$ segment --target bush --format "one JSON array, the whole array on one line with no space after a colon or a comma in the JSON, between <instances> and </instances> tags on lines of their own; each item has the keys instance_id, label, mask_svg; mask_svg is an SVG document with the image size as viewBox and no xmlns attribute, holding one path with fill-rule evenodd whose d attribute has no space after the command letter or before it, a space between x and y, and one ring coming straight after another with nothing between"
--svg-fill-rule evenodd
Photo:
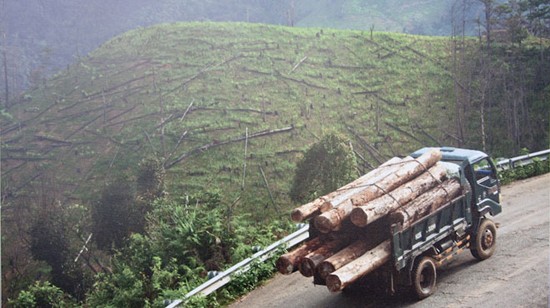
<instances>
[{"instance_id":1,"label":"bush","mask_svg":"<svg viewBox=\"0 0 550 308\"><path fill-rule=\"evenodd\" d=\"M508 184L516 180L519 180L543 174L550 172L550 159L542 160L538 158L534 158L533 163L523 166L519 166L512 169L505 170L499 173L501 184Z\"/></svg>"},{"instance_id":2,"label":"bush","mask_svg":"<svg viewBox=\"0 0 550 308\"><path fill-rule=\"evenodd\" d=\"M335 190L357 178L358 174L355 156L348 139L338 134L333 133L327 135L320 141L312 146L305 154L303 159L298 162L293 184L290 193L292 200L299 203L304 203Z\"/></svg>"},{"instance_id":3,"label":"bush","mask_svg":"<svg viewBox=\"0 0 550 308\"><path fill-rule=\"evenodd\" d=\"M66 297L63 291L59 288L53 285L47 281L45 282L36 281L34 285L30 286L27 290L21 291L16 300L9 300L9 306L17 308L38 307L50 307L54 308L63 307L73 307L75 304L70 298Z\"/></svg>"}]
</instances>

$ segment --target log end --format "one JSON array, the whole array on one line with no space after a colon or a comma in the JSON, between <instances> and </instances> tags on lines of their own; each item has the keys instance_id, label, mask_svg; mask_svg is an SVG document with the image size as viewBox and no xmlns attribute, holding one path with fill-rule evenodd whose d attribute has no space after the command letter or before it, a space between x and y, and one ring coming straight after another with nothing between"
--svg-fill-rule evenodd
<instances>
[{"instance_id":1,"label":"log end","mask_svg":"<svg viewBox=\"0 0 550 308\"><path fill-rule=\"evenodd\" d=\"M406 219L406 212L402 210L398 210L389 214L389 220L390 224L403 224Z\"/></svg>"},{"instance_id":2,"label":"log end","mask_svg":"<svg viewBox=\"0 0 550 308\"><path fill-rule=\"evenodd\" d=\"M332 203L329 201L324 201L319 207L319 211L322 213L327 212L334 208Z\"/></svg>"},{"instance_id":3,"label":"log end","mask_svg":"<svg viewBox=\"0 0 550 308\"><path fill-rule=\"evenodd\" d=\"M311 277L314 275L315 269L315 263L308 259L305 259L300 262L299 269L300 272L303 276L307 277Z\"/></svg>"},{"instance_id":4,"label":"log end","mask_svg":"<svg viewBox=\"0 0 550 308\"><path fill-rule=\"evenodd\" d=\"M342 290L342 284L338 276L336 275L331 274L326 277L326 285L330 292L338 292Z\"/></svg>"},{"instance_id":5,"label":"log end","mask_svg":"<svg viewBox=\"0 0 550 308\"><path fill-rule=\"evenodd\" d=\"M368 223L368 216L364 209L363 209L359 207L353 209L350 215L350 219L354 225L358 226L359 227L365 227Z\"/></svg>"},{"instance_id":6,"label":"log end","mask_svg":"<svg viewBox=\"0 0 550 308\"><path fill-rule=\"evenodd\" d=\"M284 256L279 257L276 262L276 267L280 274L288 275L291 274L295 270L293 262L288 258L283 255Z\"/></svg>"},{"instance_id":7,"label":"log end","mask_svg":"<svg viewBox=\"0 0 550 308\"><path fill-rule=\"evenodd\" d=\"M330 274L336 270L333 264L329 263L331 262L324 261L318 266L317 271L320 277L325 280Z\"/></svg>"},{"instance_id":8,"label":"log end","mask_svg":"<svg viewBox=\"0 0 550 308\"><path fill-rule=\"evenodd\" d=\"M316 229L325 234L331 232L333 228L333 224L331 219L324 214L317 216L314 221L314 222Z\"/></svg>"},{"instance_id":9,"label":"log end","mask_svg":"<svg viewBox=\"0 0 550 308\"><path fill-rule=\"evenodd\" d=\"M292 221L297 222L301 222L306 218L300 209L294 209L291 213L291 217Z\"/></svg>"}]
</instances>

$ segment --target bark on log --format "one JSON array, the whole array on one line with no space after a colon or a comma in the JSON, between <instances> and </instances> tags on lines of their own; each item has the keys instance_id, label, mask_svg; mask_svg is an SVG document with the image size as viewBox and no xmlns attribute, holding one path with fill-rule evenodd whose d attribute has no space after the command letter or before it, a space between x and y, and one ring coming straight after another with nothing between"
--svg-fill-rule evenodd
<instances>
[{"instance_id":1,"label":"bark on log","mask_svg":"<svg viewBox=\"0 0 550 308\"><path fill-rule=\"evenodd\" d=\"M353 205L349 199L343 202L336 207L326 212L321 214L314 219L314 224L316 229L323 233L328 233L332 231L337 231L341 228L342 223L351 213L353 209Z\"/></svg>"},{"instance_id":2,"label":"bark on log","mask_svg":"<svg viewBox=\"0 0 550 308\"><path fill-rule=\"evenodd\" d=\"M354 206L360 206L380 196L393 190L403 184L411 180L427 170L428 169L441 159L442 155L439 149L431 149L416 159L409 162L405 163L397 170L378 182L374 185L363 191L355 196L351 197Z\"/></svg>"},{"instance_id":3,"label":"bark on log","mask_svg":"<svg viewBox=\"0 0 550 308\"><path fill-rule=\"evenodd\" d=\"M437 164L413 180L406 183L400 186L393 191L384 195L361 206L357 206L353 208L350 217L353 224L359 227L363 227L372 222L386 215L392 211L404 205L438 184L447 177L447 169L442 164Z\"/></svg>"},{"instance_id":4,"label":"bark on log","mask_svg":"<svg viewBox=\"0 0 550 308\"><path fill-rule=\"evenodd\" d=\"M318 265L317 270L318 276L325 280L328 275L338 269L358 258L390 237L390 225L388 219L381 219L369 225L365 228L354 228L356 233L349 235L349 237L357 240L324 261ZM351 226L354 226L350 223Z\"/></svg>"},{"instance_id":5,"label":"bark on log","mask_svg":"<svg viewBox=\"0 0 550 308\"><path fill-rule=\"evenodd\" d=\"M297 270L302 258L308 254L321 246L323 242L319 238L315 238L308 241L296 249L280 256L276 262L277 269L281 274L288 275Z\"/></svg>"},{"instance_id":6,"label":"bark on log","mask_svg":"<svg viewBox=\"0 0 550 308\"><path fill-rule=\"evenodd\" d=\"M403 228L409 228L412 224L446 204L463 193L463 189L458 179L452 178L433 188L429 191L423 194L416 199L403 206L390 214L389 219L392 223L400 223Z\"/></svg>"},{"instance_id":7,"label":"bark on log","mask_svg":"<svg viewBox=\"0 0 550 308\"><path fill-rule=\"evenodd\" d=\"M347 247L340 251L334 255L328 258L319 264L317 271L320 277L324 280L331 273L352 261L356 259L367 252L369 248L369 243L365 239L361 239L356 241Z\"/></svg>"},{"instance_id":8,"label":"bark on log","mask_svg":"<svg viewBox=\"0 0 550 308\"><path fill-rule=\"evenodd\" d=\"M314 216L319 214L321 211L320 207L325 201L323 196L303 205L299 207L294 209L291 213L291 219L295 222L301 222Z\"/></svg>"},{"instance_id":9,"label":"bark on log","mask_svg":"<svg viewBox=\"0 0 550 308\"><path fill-rule=\"evenodd\" d=\"M348 244L349 241L345 240L334 240L325 244L303 257L299 265L299 270L302 275L306 277L310 277L314 275L317 267L323 261L336 253Z\"/></svg>"},{"instance_id":10,"label":"bark on log","mask_svg":"<svg viewBox=\"0 0 550 308\"><path fill-rule=\"evenodd\" d=\"M390 259L391 253L391 247L390 240L387 240L382 243L373 249L327 276L326 281L327 288L332 292L337 292L342 290L363 276L371 272L381 266Z\"/></svg>"},{"instance_id":11,"label":"bark on log","mask_svg":"<svg viewBox=\"0 0 550 308\"><path fill-rule=\"evenodd\" d=\"M340 229L344 220L350 215L353 209L353 205L350 198L355 195L371 188L376 183L387 177L391 174L396 172L409 162L414 160L410 157L406 157L406 158L396 163L389 163L391 160L374 170L378 170L373 176L366 180L358 187L351 189L347 192L336 196L333 200L322 205L323 208L333 208L317 216L314 221L315 226L320 232L325 233L336 231ZM383 194L384 190L378 189L368 196L375 197Z\"/></svg>"},{"instance_id":12,"label":"bark on log","mask_svg":"<svg viewBox=\"0 0 550 308\"><path fill-rule=\"evenodd\" d=\"M335 197L326 200L322 207L331 209L335 208L345 201L367 188L371 185L379 181L402 167L405 162L412 161L412 157L407 157L403 159L396 157L395 156L367 174L368 176L364 176L353 182L355 185L348 187L344 186L343 188L336 191Z\"/></svg>"},{"instance_id":13,"label":"bark on log","mask_svg":"<svg viewBox=\"0 0 550 308\"><path fill-rule=\"evenodd\" d=\"M362 186L367 181L378 174L383 169L382 166L388 167L402 161L399 157L394 157L386 162L378 168L372 170L366 174L352 182L345 185L337 190L294 209L291 214L291 219L296 222L301 222L314 216L332 209L334 203L332 200L342 194L349 194L350 191L357 192L355 189Z\"/></svg>"}]
</instances>

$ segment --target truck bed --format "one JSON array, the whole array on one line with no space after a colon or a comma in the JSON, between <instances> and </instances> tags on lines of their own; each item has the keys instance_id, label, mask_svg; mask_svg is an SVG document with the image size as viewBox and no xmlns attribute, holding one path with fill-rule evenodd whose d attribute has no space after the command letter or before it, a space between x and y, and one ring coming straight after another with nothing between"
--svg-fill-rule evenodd
<instances>
[{"instance_id":1,"label":"truck bed","mask_svg":"<svg viewBox=\"0 0 550 308\"><path fill-rule=\"evenodd\" d=\"M471 211L467 201L469 194L466 193L456 198L420 220L411 225L409 228L403 229L401 225L392 225L391 229L392 235L392 258L396 270L398 271L410 264L409 261L422 254L436 244L447 239L457 241L462 240L466 235L466 231L471 224ZM445 245L441 245L441 249L445 250Z\"/></svg>"}]
</instances>

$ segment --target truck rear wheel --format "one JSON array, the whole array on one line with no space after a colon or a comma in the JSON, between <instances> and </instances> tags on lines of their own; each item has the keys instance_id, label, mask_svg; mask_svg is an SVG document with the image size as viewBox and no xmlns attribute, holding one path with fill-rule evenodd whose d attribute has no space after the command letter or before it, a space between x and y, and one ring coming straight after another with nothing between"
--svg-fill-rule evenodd
<instances>
[{"instance_id":1,"label":"truck rear wheel","mask_svg":"<svg viewBox=\"0 0 550 308\"><path fill-rule=\"evenodd\" d=\"M423 299L431 295L435 292L436 286L436 266L433 258L424 256L420 259L414 268L413 273L413 291L418 299Z\"/></svg>"},{"instance_id":2,"label":"truck rear wheel","mask_svg":"<svg viewBox=\"0 0 550 308\"><path fill-rule=\"evenodd\" d=\"M479 260L483 260L487 259L492 256L496 249L496 227L493 221L489 219L484 219L481 223L479 227L478 231L474 238L472 245L471 250L472 255Z\"/></svg>"}]
</instances>

